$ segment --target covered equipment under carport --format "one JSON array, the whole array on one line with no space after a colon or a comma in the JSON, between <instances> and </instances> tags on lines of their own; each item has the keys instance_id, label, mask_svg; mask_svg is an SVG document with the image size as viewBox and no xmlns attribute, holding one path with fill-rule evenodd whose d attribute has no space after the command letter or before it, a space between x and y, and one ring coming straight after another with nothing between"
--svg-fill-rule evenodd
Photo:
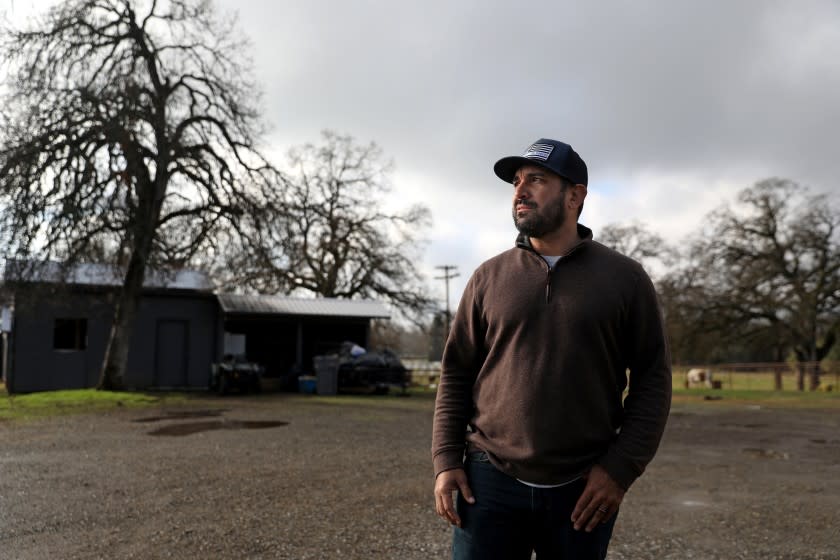
<instances>
[{"instance_id":1,"label":"covered equipment under carport","mask_svg":"<svg viewBox=\"0 0 840 560\"><path fill-rule=\"evenodd\" d=\"M314 372L312 357L338 350L342 342L351 341L364 347L368 346L370 331L370 320L376 318L391 318L386 306L379 302L367 300L346 300L331 298L307 299L276 296L220 294L218 298L223 314L224 332L245 335L245 354L248 360L265 366L264 378L275 379L282 388L295 389L298 375Z\"/></svg>"}]
</instances>

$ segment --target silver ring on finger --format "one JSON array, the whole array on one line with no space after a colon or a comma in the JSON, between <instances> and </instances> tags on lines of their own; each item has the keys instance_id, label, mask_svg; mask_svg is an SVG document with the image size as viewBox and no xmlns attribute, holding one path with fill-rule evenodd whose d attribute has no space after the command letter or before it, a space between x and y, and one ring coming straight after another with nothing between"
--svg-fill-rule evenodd
<instances>
[{"instance_id":1,"label":"silver ring on finger","mask_svg":"<svg viewBox=\"0 0 840 560\"><path fill-rule=\"evenodd\" d=\"M602 512L600 513L607 514L609 511L610 510L606 507L602 505L597 508L597 511Z\"/></svg>"}]
</instances>

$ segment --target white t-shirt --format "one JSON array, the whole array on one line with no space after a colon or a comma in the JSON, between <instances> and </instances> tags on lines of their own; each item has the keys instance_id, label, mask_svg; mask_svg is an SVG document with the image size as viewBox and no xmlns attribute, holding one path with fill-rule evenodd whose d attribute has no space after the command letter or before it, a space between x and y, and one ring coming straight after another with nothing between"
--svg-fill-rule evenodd
<instances>
[{"instance_id":1,"label":"white t-shirt","mask_svg":"<svg viewBox=\"0 0 840 560\"><path fill-rule=\"evenodd\" d=\"M519 479L515 479L519 482L530 487L546 489L549 488L555 488L567 485L579 480L582 476L578 476L573 479L563 483L559 484L555 484L549 485L532 483Z\"/></svg>"},{"instance_id":2,"label":"white t-shirt","mask_svg":"<svg viewBox=\"0 0 840 560\"><path fill-rule=\"evenodd\" d=\"M547 262L550 268L553 268L558 261L563 257L561 256L553 256L541 255L543 259Z\"/></svg>"}]
</instances>

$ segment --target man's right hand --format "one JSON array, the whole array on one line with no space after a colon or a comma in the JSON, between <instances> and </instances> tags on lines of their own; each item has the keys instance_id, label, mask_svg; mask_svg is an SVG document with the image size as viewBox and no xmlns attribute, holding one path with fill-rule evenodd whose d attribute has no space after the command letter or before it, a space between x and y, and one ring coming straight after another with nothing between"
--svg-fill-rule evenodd
<instances>
[{"instance_id":1,"label":"man's right hand","mask_svg":"<svg viewBox=\"0 0 840 560\"><path fill-rule=\"evenodd\" d=\"M454 505L453 494L454 491L459 491L466 501L471 504L475 504L475 500L470 489L464 469L460 468L440 472L436 479L434 491L435 499L436 511L438 515L451 524L461 527L461 520L457 513Z\"/></svg>"}]
</instances>

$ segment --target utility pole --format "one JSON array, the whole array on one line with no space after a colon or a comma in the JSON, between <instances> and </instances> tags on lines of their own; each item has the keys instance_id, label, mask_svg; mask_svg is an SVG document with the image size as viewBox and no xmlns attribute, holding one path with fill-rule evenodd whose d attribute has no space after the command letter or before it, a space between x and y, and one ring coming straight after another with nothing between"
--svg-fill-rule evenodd
<instances>
[{"instance_id":1,"label":"utility pole","mask_svg":"<svg viewBox=\"0 0 840 560\"><path fill-rule=\"evenodd\" d=\"M445 342L448 336L451 324L451 317L449 295L449 280L459 276L459 272L455 272L458 266L450 265L441 265L434 268L443 270L443 276L437 277L434 278L445 280L446 292L445 318L446 320L445 329L443 337Z\"/></svg>"}]
</instances>

